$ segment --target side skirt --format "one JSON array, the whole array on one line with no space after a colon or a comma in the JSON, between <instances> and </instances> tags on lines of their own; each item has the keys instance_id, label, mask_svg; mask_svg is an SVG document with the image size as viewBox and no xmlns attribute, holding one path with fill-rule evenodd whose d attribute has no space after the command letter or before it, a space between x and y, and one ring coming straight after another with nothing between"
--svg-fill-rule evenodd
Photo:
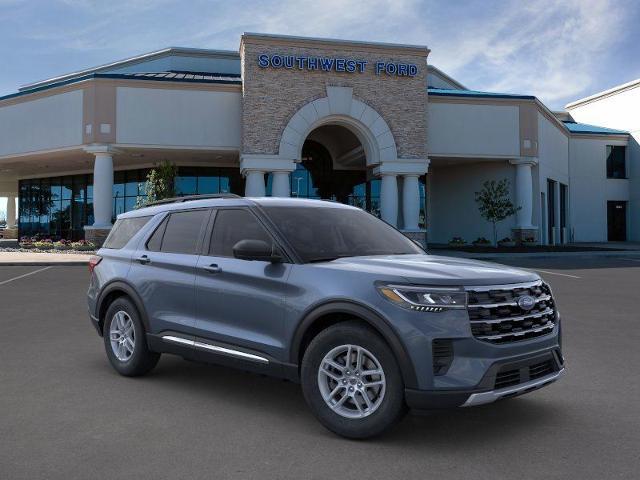
<instances>
[{"instance_id":1,"label":"side skirt","mask_svg":"<svg viewBox=\"0 0 640 480\"><path fill-rule=\"evenodd\" d=\"M252 351L242 347L212 341L198 337L185 335L177 332L166 331L159 334L147 334L147 341L149 347L153 352L175 354L190 360L216 365L225 366L284 379L299 383L298 366L296 365L282 362L261 352Z\"/></svg>"}]
</instances>

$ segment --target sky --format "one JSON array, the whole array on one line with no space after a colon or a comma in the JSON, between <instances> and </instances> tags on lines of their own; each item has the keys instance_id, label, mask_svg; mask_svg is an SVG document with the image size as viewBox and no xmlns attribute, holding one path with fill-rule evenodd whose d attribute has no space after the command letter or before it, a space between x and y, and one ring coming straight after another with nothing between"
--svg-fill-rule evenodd
<instances>
[{"instance_id":1,"label":"sky","mask_svg":"<svg viewBox=\"0 0 640 480\"><path fill-rule=\"evenodd\" d=\"M640 77L638 50L640 43L640 2L630 0L494 1L451 0L439 1L397 0L281 0L277 1L157 0L0 0L0 95L14 92L20 85L169 46L178 46L237 50L242 32L259 32L427 45L431 50L428 61L472 89L537 95L551 109L561 109L567 102Z\"/></svg>"},{"instance_id":2,"label":"sky","mask_svg":"<svg viewBox=\"0 0 640 480\"><path fill-rule=\"evenodd\" d=\"M560 109L568 102L640 77L640 3L636 0L502 0L448 0L430 1L408 0L252 0L0 0L0 95L15 92L20 85L170 46L178 46L237 50L242 32L257 32L426 45L432 50L427 60L471 89L535 95L551 109Z\"/></svg>"}]
</instances>

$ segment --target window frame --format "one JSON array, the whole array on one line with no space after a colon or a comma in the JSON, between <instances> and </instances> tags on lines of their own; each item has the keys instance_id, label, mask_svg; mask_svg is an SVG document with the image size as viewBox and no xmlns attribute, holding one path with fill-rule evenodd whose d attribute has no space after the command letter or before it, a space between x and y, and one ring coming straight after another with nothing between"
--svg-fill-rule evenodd
<instances>
[{"instance_id":1,"label":"window frame","mask_svg":"<svg viewBox=\"0 0 640 480\"><path fill-rule=\"evenodd\" d=\"M606 179L611 180L628 180L629 176L628 157L628 149L626 145L615 145L607 144L605 148L605 175ZM612 151L616 148L622 148L624 152L623 159L623 176L618 177L609 175L609 166L610 150ZM616 171L612 164L612 173Z\"/></svg>"},{"instance_id":2,"label":"window frame","mask_svg":"<svg viewBox=\"0 0 640 480\"><path fill-rule=\"evenodd\" d=\"M246 261L250 261L236 258L235 256L229 256L211 255L209 252L211 244L213 232L218 218L218 212L224 210L243 210L249 212L262 227L267 234L271 239L274 245L282 257L282 263L293 263L287 249L284 248L282 243L269 224L252 208L248 206L237 205L235 206L229 206L213 207L208 226L204 235L204 239L201 246L201 256L220 258Z\"/></svg>"},{"instance_id":3,"label":"window frame","mask_svg":"<svg viewBox=\"0 0 640 480\"><path fill-rule=\"evenodd\" d=\"M211 219L212 209L209 207L201 207L199 208L188 208L172 210L166 212L158 224L145 239L144 248L147 252L158 254L183 255L188 255L197 256L202 255L202 246L204 242L206 232ZM205 218L199 232L195 248L193 253L175 252L167 252L162 250L164 239L171 215L188 212L192 212L193 211L204 211L210 215ZM160 242L160 250L150 250L148 244L157 231L162 228L164 230L162 233L162 238Z\"/></svg>"}]
</instances>

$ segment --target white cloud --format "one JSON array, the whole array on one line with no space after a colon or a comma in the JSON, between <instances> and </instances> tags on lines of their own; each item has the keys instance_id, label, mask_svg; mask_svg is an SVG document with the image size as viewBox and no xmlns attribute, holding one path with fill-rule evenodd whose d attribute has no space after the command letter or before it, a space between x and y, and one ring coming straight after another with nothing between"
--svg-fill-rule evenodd
<instances>
[{"instance_id":1,"label":"white cloud","mask_svg":"<svg viewBox=\"0 0 640 480\"><path fill-rule=\"evenodd\" d=\"M606 0L567 0L560 2L547 0L527 3L513 2L505 6L497 18L484 21L469 21L461 27L465 34L455 40L440 38L435 39L433 61L454 75L460 76L462 82L473 88L499 91L535 94L545 102L559 106L567 99L575 98L588 91L595 83L599 57L614 46L624 35L627 10L618 3Z\"/></svg>"},{"instance_id":2,"label":"white cloud","mask_svg":"<svg viewBox=\"0 0 640 480\"><path fill-rule=\"evenodd\" d=\"M521 0L475 1L435 0L283 0L225 1L197 0L188 2L173 0L59 0L47 3L47 9L27 8L28 2L21 2L20 17L11 21L30 26L21 30L21 39L38 43L38 54L66 57L55 74L85 66L88 58L100 63L172 45L216 48L237 49L241 32L246 31L404 43L426 44L433 50L429 60L471 88L533 94L556 107L593 90L606 71L598 62L620 40L632 34L634 26L628 26L630 11L637 10L633 3L610 0L540 0L525 2ZM18 9L5 9L17 15Z\"/></svg>"}]
</instances>

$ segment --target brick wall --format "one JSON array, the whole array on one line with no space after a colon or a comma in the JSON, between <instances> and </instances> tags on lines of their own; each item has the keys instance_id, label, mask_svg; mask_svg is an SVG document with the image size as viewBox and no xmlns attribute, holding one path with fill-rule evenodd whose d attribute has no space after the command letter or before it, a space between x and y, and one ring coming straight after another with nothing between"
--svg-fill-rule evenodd
<instances>
[{"instance_id":1,"label":"brick wall","mask_svg":"<svg viewBox=\"0 0 640 480\"><path fill-rule=\"evenodd\" d=\"M254 37L244 37L241 46L243 76L242 153L277 154L282 133L292 115L310 101L326 96L326 85L352 87L354 98L361 100L379 113L389 125L395 140L399 158L426 158L426 114L427 102L426 81L427 67L426 56L400 48L395 49L388 47L383 50L375 50L357 45L311 45L303 42L304 46L296 45L295 39L278 43ZM335 57L368 61L365 73L348 73L278 68L263 68L258 65L259 54L274 54L304 56ZM379 61L414 64L419 66L415 77L375 75L375 64Z\"/></svg>"}]
</instances>

